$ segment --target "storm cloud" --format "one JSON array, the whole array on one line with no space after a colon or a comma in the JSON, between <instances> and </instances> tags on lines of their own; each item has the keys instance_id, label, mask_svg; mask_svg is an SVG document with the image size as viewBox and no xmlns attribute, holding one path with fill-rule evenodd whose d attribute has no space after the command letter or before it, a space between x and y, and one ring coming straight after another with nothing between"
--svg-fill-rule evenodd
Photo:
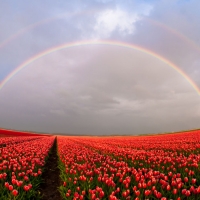
<instances>
[{"instance_id":1,"label":"storm cloud","mask_svg":"<svg viewBox=\"0 0 200 200\"><path fill-rule=\"evenodd\" d=\"M199 92L193 86L200 87L200 58L199 35L200 31L198 5L198 1L175 1L122 1L95 1L60 1L56 4L52 1L35 1L30 4L19 0L15 5L10 1L0 3L1 26L0 39L0 80L2 81L21 64L35 55L54 47L63 44L85 41L113 41L140 46L143 50L108 44L89 44L75 46L58 50L35 60L16 73L0 90L0 127L21 130L52 133L104 135L113 134L136 134L175 131L188 129L199 128L200 110L200 99ZM180 68L191 81L190 82L172 66L167 63L164 58Z\"/></svg>"}]
</instances>

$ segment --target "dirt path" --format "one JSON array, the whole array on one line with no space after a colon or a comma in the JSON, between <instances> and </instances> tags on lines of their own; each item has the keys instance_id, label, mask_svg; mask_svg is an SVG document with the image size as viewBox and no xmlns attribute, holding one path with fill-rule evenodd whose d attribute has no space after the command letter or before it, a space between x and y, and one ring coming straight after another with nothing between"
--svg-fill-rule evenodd
<instances>
[{"instance_id":1,"label":"dirt path","mask_svg":"<svg viewBox=\"0 0 200 200\"><path fill-rule=\"evenodd\" d=\"M50 152L49 157L45 165L45 170L43 174L42 173L42 178L44 181L44 183L42 183L39 189L39 192L40 190L42 197L43 195L42 200L60 200L62 199L58 190L58 188L61 184L60 177L59 178L60 172L58 168L57 169L58 164L57 147L57 138L56 138L53 145L51 153Z\"/></svg>"}]
</instances>

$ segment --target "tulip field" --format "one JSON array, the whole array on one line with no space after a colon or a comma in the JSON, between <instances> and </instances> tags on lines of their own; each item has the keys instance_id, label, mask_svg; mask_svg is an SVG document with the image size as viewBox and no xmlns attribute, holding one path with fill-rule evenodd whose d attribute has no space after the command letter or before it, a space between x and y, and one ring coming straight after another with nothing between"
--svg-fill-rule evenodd
<instances>
[{"instance_id":1,"label":"tulip field","mask_svg":"<svg viewBox=\"0 0 200 200\"><path fill-rule=\"evenodd\" d=\"M55 190L59 190L61 197L53 199L74 200L78 199L91 200L152 200L156 199L165 200L200 200L200 130L177 133L142 136L110 136L106 137L88 136L40 136L0 137L0 199L4 200L43 199L44 195L39 192L41 183L46 181L42 179L42 175L48 167L51 174L55 173L48 164L48 161L52 156L57 157L56 166L59 170L60 180L56 183L52 180ZM54 145L55 151L55 156L51 152Z\"/></svg>"},{"instance_id":2,"label":"tulip field","mask_svg":"<svg viewBox=\"0 0 200 200\"><path fill-rule=\"evenodd\" d=\"M58 137L58 153L60 157L60 161L61 177L63 184L60 189L63 199L90 199L95 200L99 199L120 200L124 199L144 200L142 199L180 200L187 199L200 200L200 131L194 131L192 132L187 132L172 134L149 136L105 137Z\"/></svg>"},{"instance_id":3,"label":"tulip field","mask_svg":"<svg viewBox=\"0 0 200 200\"><path fill-rule=\"evenodd\" d=\"M21 199L19 200L26 199L36 199L38 195L36 191L41 181L40 175L42 174L42 168L45 163L45 159L47 159L49 151L54 141L55 137L28 136L26 137L5 137L0 138L0 199L2 200Z\"/></svg>"}]
</instances>

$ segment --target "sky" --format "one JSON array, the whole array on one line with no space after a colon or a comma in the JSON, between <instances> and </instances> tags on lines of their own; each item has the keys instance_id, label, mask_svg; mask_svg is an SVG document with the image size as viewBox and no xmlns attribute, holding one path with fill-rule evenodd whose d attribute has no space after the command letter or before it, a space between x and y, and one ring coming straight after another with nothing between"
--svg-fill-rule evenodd
<instances>
[{"instance_id":1,"label":"sky","mask_svg":"<svg viewBox=\"0 0 200 200\"><path fill-rule=\"evenodd\" d=\"M200 1L196 0L100 0L71 1L61 0L26 1L0 0L0 128L48 133L91 135L118 135L156 133L161 133L200 128L200 25L199 21L200 17Z\"/></svg>"}]
</instances>

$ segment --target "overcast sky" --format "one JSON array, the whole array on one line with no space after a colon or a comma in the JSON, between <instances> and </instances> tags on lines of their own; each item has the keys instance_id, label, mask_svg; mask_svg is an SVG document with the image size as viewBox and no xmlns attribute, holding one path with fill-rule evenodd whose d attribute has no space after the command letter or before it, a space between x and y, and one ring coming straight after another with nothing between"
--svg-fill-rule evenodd
<instances>
[{"instance_id":1,"label":"overcast sky","mask_svg":"<svg viewBox=\"0 0 200 200\"><path fill-rule=\"evenodd\" d=\"M1 82L20 65L32 57L57 46L68 43L88 41L88 44L76 46L59 50L33 61L9 79L0 90L0 128L41 132L75 134L90 134L94 135L158 133L200 128L200 96L191 83L186 80L185 75L200 89L200 11L200 1L196 0L114 0L103 0L69 1L63 0L55 1L49 0L37 1L10 0L0 1L0 78ZM91 41L116 41L113 43L125 43L129 45L135 45L152 52L149 54L144 51L115 45L91 45ZM160 60L159 56L171 62L184 72L184 76L167 63Z\"/></svg>"}]
</instances>

